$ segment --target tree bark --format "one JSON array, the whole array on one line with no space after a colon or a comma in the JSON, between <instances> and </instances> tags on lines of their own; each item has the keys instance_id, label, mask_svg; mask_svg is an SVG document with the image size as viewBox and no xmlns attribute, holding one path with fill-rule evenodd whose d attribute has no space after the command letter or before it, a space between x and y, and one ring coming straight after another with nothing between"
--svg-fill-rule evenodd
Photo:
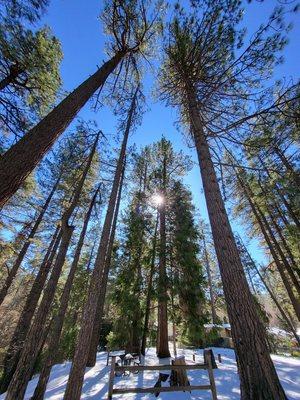
<instances>
[{"instance_id":1,"label":"tree bark","mask_svg":"<svg viewBox=\"0 0 300 400\"><path fill-rule=\"evenodd\" d=\"M203 235L203 242L205 261L206 273L207 273L209 288L210 296L210 300L212 316L212 322L213 324L217 324L217 316L215 306L215 302L213 289L212 284L211 274L208 256L207 251L206 243L204 235L204 232Z\"/></svg>"},{"instance_id":2,"label":"tree bark","mask_svg":"<svg viewBox=\"0 0 300 400\"><path fill-rule=\"evenodd\" d=\"M62 332L63 324L69 301L71 291L82 249L89 222L99 189L98 187L93 196L88 210L85 216L83 225L70 269L63 291L60 301L59 309L57 314L54 318L50 328L50 337L47 352L39 378L39 380L31 400L42 400L44 396L52 367L55 361L58 350L58 345Z\"/></svg>"},{"instance_id":3,"label":"tree bark","mask_svg":"<svg viewBox=\"0 0 300 400\"><path fill-rule=\"evenodd\" d=\"M59 225L55 231L40 267L39 271L35 279L23 309L11 340L8 347L3 364L4 365L1 380L1 388L0 392L2 393L6 391L16 369L19 357L34 314L37 305L48 275L54 260L61 237L59 232L60 228Z\"/></svg>"},{"instance_id":4,"label":"tree bark","mask_svg":"<svg viewBox=\"0 0 300 400\"><path fill-rule=\"evenodd\" d=\"M46 211L53 196L58 186L62 174L60 174L54 185L45 202L41 209L41 210L28 236L19 253L17 258L6 279L5 283L0 292L0 306L4 300L11 285L15 277L24 258L31 243L31 241L34 237L37 231Z\"/></svg>"},{"instance_id":5,"label":"tree bark","mask_svg":"<svg viewBox=\"0 0 300 400\"><path fill-rule=\"evenodd\" d=\"M167 283L166 264L166 157L164 157L163 163L161 193L163 198L163 202L159 207L160 244L159 259L159 267L158 290L158 320L157 343L157 347L156 351L159 358L171 357L168 344L168 312L167 308L168 304Z\"/></svg>"},{"instance_id":6,"label":"tree bark","mask_svg":"<svg viewBox=\"0 0 300 400\"><path fill-rule=\"evenodd\" d=\"M99 134L97 134L93 147L80 180L76 186L73 198L70 204L63 214L61 224L62 235L61 242L57 258L47 285L40 305L37 311L36 316L26 338L22 352L16 370L8 388L6 400L19 400L23 399L27 385L33 371L34 365L40 349L46 322L54 297L57 285L62 269L71 239L72 234L75 227L69 225L70 218L78 203L85 180L91 165L92 159L95 153L99 137Z\"/></svg>"},{"instance_id":7,"label":"tree bark","mask_svg":"<svg viewBox=\"0 0 300 400\"><path fill-rule=\"evenodd\" d=\"M67 386L63 400L79 400L80 398L86 364L88 359L90 344L91 344L92 334L97 308L99 292L101 285L101 279L106 261L106 257L115 206L117 198L119 183L124 163L128 138L136 105L137 89L133 98L131 106L129 111L122 145L116 170L108 205L100 242L90 283L87 301L84 307L81 323L81 328L78 336L76 348Z\"/></svg>"},{"instance_id":8,"label":"tree bark","mask_svg":"<svg viewBox=\"0 0 300 400\"><path fill-rule=\"evenodd\" d=\"M109 273L111 262L112 253L117 223L122 192L125 169L125 164L123 170L120 180L116 205L113 220L106 257L106 261L104 269L101 280L101 286L98 299L97 308L93 329L92 337L90 346L89 350L89 354L86 367L93 367L96 362L97 350L99 342L100 335L102 327L103 313Z\"/></svg>"},{"instance_id":9,"label":"tree bark","mask_svg":"<svg viewBox=\"0 0 300 400\"><path fill-rule=\"evenodd\" d=\"M154 234L153 243L151 262L150 270L149 275L147 289L146 303L145 310L145 315L143 331L141 349L141 353L144 357L145 355L146 345L149 328L150 311L151 299L153 280L155 265L156 251L157 235L159 219L159 215L157 212L157 216Z\"/></svg>"},{"instance_id":10,"label":"tree bark","mask_svg":"<svg viewBox=\"0 0 300 400\"><path fill-rule=\"evenodd\" d=\"M241 400L287 400L280 383L268 349L265 330L256 312L256 307L245 276L242 265L221 194L204 130L193 86L187 84L186 91L188 108L192 131L197 151L207 207L221 275L234 344L237 356L241 387Z\"/></svg>"},{"instance_id":11,"label":"tree bark","mask_svg":"<svg viewBox=\"0 0 300 400\"><path fill-rule=\"evenodd\" d=\"M14 194L30 173L36 166L58 138L72 121L81 108L83 107L90 98L105 82L110 73L113 72L121 60L126 54L126 52L118 52L108 61L104 63L98 71L91 76L80 85L71 93L43 119L25 135L1 157L0 164L0 207Z\"/></svg>"}]
</instances>

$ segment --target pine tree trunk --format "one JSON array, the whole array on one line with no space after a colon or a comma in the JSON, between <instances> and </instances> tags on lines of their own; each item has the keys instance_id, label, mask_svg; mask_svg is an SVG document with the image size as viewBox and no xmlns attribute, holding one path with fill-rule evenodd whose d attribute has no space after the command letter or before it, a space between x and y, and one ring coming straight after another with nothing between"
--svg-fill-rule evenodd
<instances>
[{"instance_id":1,"label":"pine tree trunk","mask_svg":"<svg viewBox=\"0 0 300 400\"><path fill-rule=\"evenodd\" d=\"M208 280L210 296L210 300L212 316L212 322L213 324L217 324L217 316L215 306L214 294L213 289L211 275L210 268L207 251L206 243L205 238L203 233L203 242L205 259L205 263L207 276Z\"/></svg>"},{"instance_id":2,"label":"pine tree trunk","mask_svg":"<svg viewBox=\"0 0 300 400\"><path fill-rule=\"evenodd\" d=\"M279 157L286 169L291 175L294 182L297 186L299 189L300 185L300 176L299 172L295 170L279 147L275 146L273 147L275 152Z\"/></svg>"},{"instance_id":3,"label":"pine tree trunk","mask_svg":"<svg viewBox=\"0 0 300 400\"><path fill-rule=\"evenodd\" d=\"M114 70L122 59L127 54L124 52L119 52L103 65L100 69L81 84L32 129L25 135L1 157L0 164L0 207L14 194L30 173L36 166L58 138L72 121L79 111L96 91L104 84L107 78Z\"/></svg>"},{"instance_id":4,"label":"pine tree trunk","mask_svg":"<svg viewBox=\"0 0 300 400\"><path fill-rule=\"evenodd\" d=\"M76 186L73 198L70 204L63 214L61 224L62 237L60 246L56 260L50 278L46 287L44 293L41 303L37 311L35 318L26 338L23 349L20 356L16 370L8 388L6 400L19 400L23 399L27 385L33 371L34 366L41 347L45 328L45 324L53 301L57 285L65 260L73 231L75 227L69 225L70 218L78 203L85 180L91 165L92 159L95 153L99 137L99 133L96 138L80 180Z\"/></svg>"},{"instance_id":5,"label":"pine tree trunk","mask_svg":"<svg viewBox=\"0 0 300 400\"><path fill-rule=\"evenodd\" d=\"M163 197L164 201L159 207L160 236L159 266L158 291L158 321L157 344L157 356L160 358L170 357L170 353L168 343L168 312L167 308L168 302L167 285L166 262L166 192L166 158L164 157L163 163L162 182L161 193Z\"/></svg>"},{"instance_id":6,"label":"pine tree trunk","mask_svg":"<svg viewBox=\"0 0 300 400\"><path fill-rule=\"evenodd\" d=\"M274 183L274 187L277 193L285 207L290 217L294 222L298 229L300 229L300 222L292 207L288 201L286 199L283 193L282 194L282 189L280 188L276 182ZM258 158L261 164L265 170L270 180L272 180L272 177L263 159L259 156L258 157Z\"/></svg>"},{"instance_id":7,"label":"pine tree trunk","mask_svg":"<svg viewBox=\"0 0 300 400\"><path fill-rule=\"evenodd\" d=\"M38 273L35 279L23 309L11 340L8 347L3 364L4 365L1 380L1 393L6 392L9 384L16 369L24 341L29 330L32 319L46 280L52 265L60 240L59 228L58 226L53 235L52 239L42 262Z\"/></svg>"},{"instance_id":8,"label":"pine tree trunk","mask_svg":"<svg viewBox=\"0 0 300 400\"><path fill-rule=\"evenodd\" d=\"M100 288L96 314L93 329L92 337L90 346L89 350L89 354L86 366L89 367L93 367L96 362L97 350L99 342L102 327L103 313L108 280L109 272L111 264L111 260L114 241L119 211L121 199L125 169L125 164L124 166L120 180L117 199L109 241L106 258L106 262L101 280L101 288Z\"/></svg>"},{"instance_id":9,"label":"pine tree trunk","mask_svg":"<svg viewBox=\"0 0 300 400\"><path fill-rule=\"evenodd\" d=\"M275 250L279 256L281 261L289 275L291 279L298 294L300 294L300 285L295 275L293 270L286 257L282 249L275 236L271 226L261 210L260 210L258 206L254 204L257 209L264 224L269 234L269 236L275 248ZM273 248L272 244L271 245Z\"/></svg>"},{"instance_id":10,"label":"pine tree trunk","mask_svg":"<svg viewBox=\"0 0 300 400\"><path fill-rule=\"evenodd\" d=\"M98 187L93 196L89 208L85 216L83 225L74 255L74 256L66 282L61 296L59 309L57 314L54 318L50 328L50 337L47 352L39 378L38 383L35 389L34 394L31 398L31 400L43 400L52 367L55 361L58 350L58 344L60 340L63 324L69 301L71 291L82 249L89 222L99 189Z\"/></svg>"},{"instance_id":11,"label":"pine tree trunk","mask_svg":"<svg viewBox=\"0 0 300 400\"><path fill-rule=\"evenodd\" d=\"M289 327L295 338L299 346L300 346L300 339L291 321L280 304L273 292L270 288L267 282L262 275L256 266L255 264L254 266L256 271L259 276L260 279L265 287L271 298L275 304L283 318Z\"/></svg>"},{"instance_id":12,"label":"pine tree trunk","mask_svg":"<svg viewBox=\"0 0 300 400\"><path fill-rule=\"evenodd\" d=\"M280 383L268 349L265 329L257 314L252 294L249 289L237 248L227 215L211 157L207 140L203 128L202 121L199 111L193 86L187 86L187 97L191 126L197 151L207 207L217 256L219 264L232 335L238 362L238 366L241 384L241 400L287 400Z\"/></svg>"},{"instance_id":13,"label":"pine tree trunk","mask_svg":"<svg viewBox=\"0 0 300 400\"><path fill-rule=\"evenodd\" d=\"M296 271L299 275L300 271L298 267L291 250L286 241L281 228L278 223L270 204L267 199L267 193L265 189L259 181L259 186L261 191L265 198L265 204L268 216L278 235L283 247L282 250L279 240L278 242L274 233L272 234L277 243L277 247L279 247L280 255L284 264L289 272L291 278L297 289L298 293L300 293L300 284L296 277L294 273ZM275 204L275 208L278 210L276 203ZM285 255L284 250L288 257L287 259Z\"/></svg>"},{"instance_id":14,"label":"pine tree trunk","mask_svg":"<svg viewBox=\"0 0 300 400\"><path fill-rule=\"evenodd\" d=\"M249 188L247 187L245 182L237 175L240 184L244 191L246 197L259 226L265 240L268 246L282 280L287 292L290 299L296 315L300 321L300 302L295 296L288 279L286 276L284 268L274 248L273 244L269 235L266 228L267 222L263 214L254 203L249 192Z\"/></svg>"},{"instance_id":15,"label":"pine tree trunk","mask_svg":"<svg viewBox=\"0 0 300 400\"><path fill-rule=\"evenodd\" d=\"M61 176L59 176L55 183L44 204L28 236L19 253L17 258L6 279L5 283L0 292L0 305L1 305L15 277L24 258L31 243L31 241L34 237L42 220L52 198L56 190L60 180Z\"/></svg>"},{"instance_id":16,"label":"pine tree trunk","mask_svg":"<svg viewBox=\"0 0 300 400\"><path fill-rule=\"evenodd\" d=\"M129 111L123 140L109 201L108 205L100 242L90 283L87 301L84 307L81 323L81 328L77 339L77 343L74 357L64 398L64 400L78 400L80 399L85 369L88 358L94 324L97 308L99 293L101 285L101 279L105 265L109 240L113 218L118 192L119 183L124 163L128 138L136 105L137 90L136 91Z\"/></svg>"},{"instance_id":17,"label":"pine tree trunk","mask_svg":"<svg viewBox=\"0 0 300 400\"><path fill-rule=\"evenodd\" d=\"M146 303L145 310L145 315L143 331L141 349L141 353L144 357L145 355L146 345L149 328L150 311L151 299L153 280L155 265L156 251L157 235L159 219L159 214L157 214L157 216L154 234L153 243L152 254L151 259L151 263L149 275L147 289Z\"/></svg>"},{"instance_id":18,"label":"pine tree trunk","mask_svg":"<svg viewBox=\"0 0 300 400\"><path fill-rule=\"evenodd\" d=\"M57 258L48 283L45 289L43 297L31 327L26 337L16 370L10 383L7 391L6 400L22 400L24 396L29 379L30 380L33 370L35 362L40 350L45 328L46 321L52 304L58 280L63 266L73 230L74 226L68 226L63 229L61 242Z\"/></svg>"},{"instance_id":19,"label":"pine tree trunk","mask_svg":"<svg viewBox=\"0 0 300 400\"><path fill-rule=\"evenodd\" d=\"M269 216L276 231L283 246L283 248L286 253L288 258L287 262L291 264L290 266L291 270L293 273L297 273L298 277L297 283L298 291L299 293L300 285L299 280L300 274L300 270L295 259L291 249L287 242L282 230L271 211L268 211Z\"/></svg>"}]
</instances>

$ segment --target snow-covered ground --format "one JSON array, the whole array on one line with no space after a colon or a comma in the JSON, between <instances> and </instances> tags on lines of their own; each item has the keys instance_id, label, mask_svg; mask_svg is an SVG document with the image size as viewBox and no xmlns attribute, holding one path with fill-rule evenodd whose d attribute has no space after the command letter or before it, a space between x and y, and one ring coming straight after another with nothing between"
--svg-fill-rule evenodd
<instances>
[{"instance_id":1,"label":"snow-covered ground","mask_svg":"<svg viewBox=\"0 0 300 400\"><path fill-rule=\"evenodd\" d=\"M212 348L217 359L218 352L222 357L222 364L218 363L218 369L214 371L217 390L219 400L237 400L240 398L239 393L239 382L234 354L233 350L220 348ZM102 352L97 355L97 363L95 367L87 369L82 394L82 399L96 400L107 399L107 394L109 371L110 367L106 367L106 353ZM282 384L290 400L300 400L300 359L274 355L273 359ZM49 400L58 400L63 398L63 394L66 386L70 366L70 362L58 365L53 367L45 398ZM131 387L137 385L147 387L152 387L156 382L158 375L158 371L146 371L136 375L132 374L129 376L115 378L116 387L126 386ZM164 393L160 394L159 399L177 400L192 399L201 399L206 400L211 399L210 391L194 391L191 396L189 393ZM206 371L199 370L188 372L189 379L192 385L210 384L209 383ZM112 398L123 400L155 399L155 396L151 394L142 395L136 394L127 394L125 395L116 395ZM178 350L178 355L185 355L187 361L191 360L194 352L196 355L196 362L203 362L202 354L202 350L195 351L189 350ZM158 364L158 360L155 355L155 349L152 348L147 351L145 363L150 364ZM36 378L29 383L25 398L29 400L33 392L38 379ZM2 395L0 400L4 400L6 396ZM162 385L168 385L168 382Z\"/></svg>"}]
</instances>

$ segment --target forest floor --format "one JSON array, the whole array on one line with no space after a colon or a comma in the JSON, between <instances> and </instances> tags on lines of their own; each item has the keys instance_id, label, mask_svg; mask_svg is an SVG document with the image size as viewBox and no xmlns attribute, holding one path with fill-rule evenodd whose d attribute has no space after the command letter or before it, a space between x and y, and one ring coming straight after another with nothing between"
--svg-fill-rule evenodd
<instances>
[{"instance_id":1,"label":"forest floor","mask_svg":"<svg viewBox=\"0 0 300 400\"><path fill-rule=\"evenodd\" d=\"M222 363L218 363L218 369L214 371L217 390L219 400L237 400L240 398L239 393L239 381L234 353L231 349L213 348L216 359L219 352L222 358ZM99 352L97 358L97 363L95 367L87 369L81 398L84 399L94 400L107 399L108 380L110 367L106 365L106 359L107 353ZM285 390L289 400L300 400L300 359L282 356L273 355L272 357L282 384ZM45 398L48 400L59 400L63 398L63 393L65 389L68 377L70 367L70 363L68 362L53 367ZM158 371L145 371L144 373L132 374L129 376L115 378L115 387L129 386L128 387L136 386L153 387L158 378ZM209 391L196 391L191 394L182 392L176 393L166 393L160 394L159 399L178 400L197 399L210 400L211 396ZM190 383L194 385L208 384L207 372L201 370L188 372ZM155 399L154 395L150 394L126 394L124 395L116 395L112 398L123 400ZM202 354L203 350L198 351L186 350L178 350L178 355L185 355L187 362L192 359L192 355L196 353L196 362L203 362ZM158 364L158 360L155 354L155 348L150 348L147 352L145 362L148 364ZM26 393L25 400L29 400L37 383L37 376L29 384ZM1 395L0 400L4 400L5 395ZM169 386L167 381L163 386Z\"/></svg>"}]
</instances>

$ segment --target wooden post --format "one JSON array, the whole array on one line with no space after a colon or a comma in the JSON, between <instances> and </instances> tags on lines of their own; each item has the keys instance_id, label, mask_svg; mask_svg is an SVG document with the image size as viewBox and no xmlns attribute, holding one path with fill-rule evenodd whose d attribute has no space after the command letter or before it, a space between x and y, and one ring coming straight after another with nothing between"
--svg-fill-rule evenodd
<instances>
[{"instance_id":1,"label":"wooden post","mask_svg":"<svg viewBox=\"0 0 300 400\"><path fill-rule=\"evenodd\" d=\"M109 379L108 396L108 400L112 400L113 391L113 387L114 381L115 372L116 356L112 356L111 367Z\"/></svg>"},{"instance_id":2,"label":"wooden post","mask_svg":"<svg viewBox=\"0 0 300 400\"><path fill-rule=\"evenodd\" d=\"M108 366L109 362L109 356L110 352L108 348L107 350L107 361L106 365Z\"/></svg>"},{"instance_id":3,"label":"wooden post","mask_svg":"<svg viewBox=\"0 0 300 400\"><path fill-rule=\"evenodd\" d=\"M204 361L207 364L208 363L207 358L208 360L208 355L209 355L211 360L212 366L213 369L217 369L218 368L215 360L214 354L212 349L204 349L203 353Z\"/></svg>"},{"instance_id":4,"label":"wooden post","mask_svg":"<svg viewBox=\"0 0 300 400\"><path fill-rule=\"evenodd\" d=\"M212 366L212 363L211 354L209 351L207 354L208 372L211 389L212 395L212 399L214 400L218 400L217 398L217 394L214 377Z\"/></svg>"},{"instance_id":5,"label":"wooden post","mask_svg":"<svg viewBox=\"0 0 300 400\"><path fill-rule=\"evenodd\" d=\"M218 354L218 360L221 364L222 362L221 354Z\"/></svg>"},{"instance_id":6,"label":"wooden post","mask_svg":"<svg viewBox=\"0 0 300 400\"><path fill-rule=\"evenodd\" d=\"M195 352L193 355L193 360L195 363Z\"/></svg>"}]
</instances>

